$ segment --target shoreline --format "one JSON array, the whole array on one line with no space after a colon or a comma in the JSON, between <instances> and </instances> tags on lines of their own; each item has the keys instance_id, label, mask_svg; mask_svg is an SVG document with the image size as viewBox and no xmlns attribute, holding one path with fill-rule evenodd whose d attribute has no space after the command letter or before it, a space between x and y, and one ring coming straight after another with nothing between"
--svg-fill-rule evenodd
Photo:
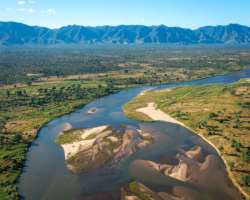
<instances>
[{"instance_id":1,"label":"shoreline","mask_svg":"<svg viewBox=\"0 0 250 200\"><path fill-rule=\"evenodd\" d=\"M27 155L30 150L30 149L33 145L36 139L39 137L41 129L45 127L49 123L56 119L66 115L72 114L73 113L80 109L82 109L87 105L93 101L99 98L100 98L117 93L121 91L122 90L118 90L113 93L108 94L101 97L96 98L82 104L76 107L75 107L70 111L66 112L62 114L57 115L59 116L54 117L46 122L45 122L37 129L35 137L31 141L27 143L27 151L25 153L25 157L22 163L21 170L20 168L20 173L15 183L19 197L21 198L19 199L23 199L23 197L19 192L19 188L18 186L20 182L20 178L24 171L26 166L27 156Z\"/></svg>"},{"instance_id":2,"label":"shoreline","mask_svg":"<svg viewBox=\"0 0 250 200\"><path fill-rule=\"evenodd\" d=\"M201 76L197 78L192 78L185 80L179 80L167 82L152 83L134 84L130 84L133 85L128 88L131 88L145 86L158 86L166 84L170 84L183 82L187 82L197 80L201 80L212 77L217 76L222 76L237 72L239 72L250 69L250 67L248 66L241 66L241 68L227 71L225 72L218 72L213 74L209 74L202 76ZM27 86L27 84L20 82L22 83L4 84L0 84L0 89L9 89L18 88L22 88ZM46 81L39 81L35 82L37 85L42 84L46 83ZM57 83L65 81L69 81L67 80L58 80ZM69 78L70 82L71 81L75 79L70 80ZM22 84L20 85L18 87L18 84ZM36 85L32 85L35 86L37 86ZM80 79L83 80L85 79ZM56 82L51 82L54 83ZM49 81L48 83L50 83Z\"/></svg>"},{"instance_id":3,"label":"shoreline","mask_svg":"<svg viewBox=\"0 0 250 200\"><path fill-rule=\"evenodd\" d=\"M20 181L20 178L26 166L25 164L27 160L27 155L36 139L39 137L39 134L42 128L52 121L58 118L75 112L79 109L81 109L91 102L99 98L100 98L114 94L120 92L124 90L140 87L145 87L151 85L149 84L143 84L141 85L133 85L127 88L120 88L116 91L110 94L105 95L91 100L74 108L70 111L59 115L55 117L54 117L41 125L42 126L38 128L36 132L36 136L31 141L27 143L27 150L25 153L25 157L21 167L20 174L17 179L15 184L17 188L18 195L22 198L22 197L19 192L19 188L18 185ZM222 73L208 75L197 79L192 79L184 81L168 82L163 83L159 84L154 84L150 86L156 86L167 84L175 83L188 82L196 80L200 80L212 77L218 76L222 76L226 74L230 74L232 73L239 72L247 70L250 70L250 68L248 67L241 67L243 68L239 69L233 71ZM185 127L187 128L198 135L207 142L214 147L214 148L218 153L222 159L226 167L228 172L229 172L229 166L226 163L224 159L221 155L218 149L209 141L203 136L197 133L190 128L186 126ZM230 178L233 182L233 183L238 185L238 183L232 178L231 178L232 174L230 173L229 173L230 177ZM241 190L245 197L245 194L249 199L249 197L239 186L236 187Z\"/></svg>"},{"instance_id":4,"label":"shoreline","mask_svg":"<svg viewBox=\"0 0 250 200\"><path fill-rule=\"evenodd\" d=\"M18 195L23 199L23 196L20 195L18 185L20 181L20 178L26 166L25 164L27 160L27 155L30 150L30 149L33 145L36 139L39 137L41 129L45 127L46 125L47 127L47 124L51 122L57 118L61 117L65 115L68 115L75 112L76 110L81 108L82 107L86 106L89 102L87 103L82 105L78 107L73 110L66 113L60 115L52 119L47 121L48 122L45 122L37 129L35 137L31 141L27 143L27 151L25 153L25 158L23 162L22 161L21 171L20 169L20 174L17 179L16 183Z\"/></svg>"},{"instance_id":5,"label":"shoreline","mask_svg":"<svg viewBox=\"0 0 250 200\"><path fill-rule=\"evenodd\" d=\"M215 149L215 150L222 160L225 166L230 179L235 187L236 187L246 200L248 200L250 197L241 187L237 182L234 177L231 171L229 166L223 156L219 149L214 145L211 141L201 134L195 131L194 130L178 120L172 117L168 114L164 112L159 109L157 109L155 103L151 102L145 107L137 109L136 112L139 112L145 115L154 121L163 121L180 125L181 126L186 128L209 144L211 147ZM151 110L151 114L150 112Z\"/></svg>"}]
</instances>

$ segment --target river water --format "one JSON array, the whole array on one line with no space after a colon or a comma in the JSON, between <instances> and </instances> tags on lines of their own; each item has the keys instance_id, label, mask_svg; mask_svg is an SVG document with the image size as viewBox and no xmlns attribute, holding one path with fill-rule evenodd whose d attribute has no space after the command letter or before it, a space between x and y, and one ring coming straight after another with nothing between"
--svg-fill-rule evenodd
<instances>
[{"instance_id":1,"label":"river water","mask_svg":"<svg viewBox=\"0 0 250 200\"><path fill-rule=\"evenodd\" d=\"M40 130L38 137L32 144L27 155L27 158L23 172L19 180L18 187L19 192L26 200L38 200L42 199L55 200L64 200L79 199L87 195L97 193L113 191L133 179L130 175L128 168L132 161L138 159L146 159L158 162L162 155L172 155L181 146L187 148L199 144L203 147L207 145L198 137L185 128L175 124L159 122L149 123L141 123L127 118L122 111L122 106L145 89L153 89L170 88L187 85L198 85L222 83L226 84L237 81L242 78L250 77L250 68L242 71L220 76L216 76L203 79L186 82L176 83L150 87L149 86L133 88L95 100L82 108L70 114L58 118L50 122ZM89 128L108 124L117 127L122 124L138 127L149 130L156 138L153 144L141 150L122 162L116 169L107 166L89 173L81 174L74 174L67 169L65 163L63 149L54 143L55 139L62 129L64 123L69 123L75 128ZM203 190L202 193L208 193L208 199L235 199L225 194L228 188L225 188L221 191L213 191ZM219 161L218 167L221 173L227 176L224 165L216 153L210 147L210 153L218 157ZM86 112L94 107L99 110L95 113L90 115ZM207 184L214 184L212 179L207 181ZM227 186L231 188L230 181Z\"/></svg>"}]
</instances>

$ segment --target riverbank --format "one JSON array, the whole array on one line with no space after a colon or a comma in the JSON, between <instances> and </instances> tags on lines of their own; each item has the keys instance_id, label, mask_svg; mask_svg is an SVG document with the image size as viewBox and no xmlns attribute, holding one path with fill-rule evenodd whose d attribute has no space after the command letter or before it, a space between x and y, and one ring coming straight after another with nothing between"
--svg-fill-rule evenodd
<instances>
[{"instance_id":1,"label":"riverbank","mask_svg":"<svg viewBox=\"0 0 250 200\"><path fill-rule=\"evenodd\" d=\"M136 109L136 112L142 113L146 115L153 120L158 121L163 121L171 123L178 124L182 126L186 126L184 124L167 114L162 111L159 109L157 109L156 104L153 102L149 102L147 106L142 108Z\"/></svg>"},{"instance_id":2,"label":"riverbank","mask_svg":"<svg viewBox=\"0 0 250 200\"><path fill-rule=\"evenodd\" d=\"M218 86L186 87L178 88L170 91L168 90L151 91L147 92L143 95L138 96L133 100L123 107L126 115L135 119L146 121L159 120L179 124L189 129L200 136L216 150L223 160L227 169L229 176L234 184L244 196L247 200L249 197L248 183L243 181L248 178L249 164L248 157L246 156L250 137L246 136L248 128L245 122L248 111L246 105L242 108L238 105L241 101L242 104L247 103L247 97L243 94L248 94L249 88L249 82L246 80L234 84ZM224 118L232 115L234 113L241 113L236 118L224 121Z\"/></svg>"},{"instance_id":3,"label":"riverbank","mask_svg":"<svg viewBox=\"0 0 250 200\"><path fill-rule=\"evenodd\" d=\"M0 89L1 106L0 125L0 140L1 144L0 153L0 164L1 168L0 181L0 199L19 199L16 187L16 182L21 173L21 170L25 161L25 156L29 149L28 149L32 142L36 137L41 127L42 127L50 121L58 117L74 111L95 99L136 85L117 85L108 86L105 81L87 81L76 80L72 81L65 81L54 83L26 86L19 88L4 88Z\"/></svg>"},{"instance_id":4,"label":"riverbank","mask_svg":"<svg viewBox=\"0 0 250 200\"><path fill-rule=\"evenodd\" d=\"M105 96L121 90L121 88L116 88L108 89L104 82L91 82L71 81L66 83L64 82L52 85L28 86L21 89L17 88L0 90L1 108L0 123L1 127L0 132L0 142L1 146L0 151L0 168L1 172L0 177L0 199L6 200L11 199L15 200L20 198L17 191L16 183L22 172L26 157L26 154L32 144L32 142L38 135L40 128L52 120L63 115L70 113L92 101L97 98Z\"/></svg>"}]
</instances>

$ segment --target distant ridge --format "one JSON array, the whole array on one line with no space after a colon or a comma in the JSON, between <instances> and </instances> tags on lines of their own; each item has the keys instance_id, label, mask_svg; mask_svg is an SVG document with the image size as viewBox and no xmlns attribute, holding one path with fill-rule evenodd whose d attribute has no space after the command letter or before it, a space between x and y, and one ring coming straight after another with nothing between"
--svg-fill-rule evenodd
<instances>
[{"instance_id":1,"label":"distant ridge","mask_svg":"<svg viewBox=\"0 0 250 200\"><path fill-rule=\"evenodd\" d=\"M148 43L157 44L209 44L250 44L250 27L237 24L231 24L223 26L206 26L194 30L176 27L168 27L164 25L155 26L133 25L107 26L100 26L94 27L73 25L64 27L57 29L52 29L36 26L31 26L15 22L0 22L0 45L13 45L36 44L44 45L53 44L89 44L104 43L127 44L144 44Z\"/></svg>"}]
</instances>

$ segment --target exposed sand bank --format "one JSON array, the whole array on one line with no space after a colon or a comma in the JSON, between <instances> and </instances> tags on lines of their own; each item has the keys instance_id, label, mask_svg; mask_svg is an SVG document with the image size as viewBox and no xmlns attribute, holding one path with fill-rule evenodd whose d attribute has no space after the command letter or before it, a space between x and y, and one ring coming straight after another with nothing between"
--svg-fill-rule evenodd
<instances>
[{"instance_id":1,"label":"exposed sand bank","mask_svg":"<svg viewBox=\"0 0 250 200\"><path fill-rule=\"evenodd\" d=\"M147 89L143 90L142 92L140 92L138 96L142 96L147 92L153 89Z\"/></svg>"},{"instance_id":2,"label":"exposed sand bank","mask_svg":"<svg viewBox=\"0 0 250 200\"><path fill-rule=\"evenodd\" d=\"M171 164L163 162L158 162L147 160L136 160L132 162L129 169L132 176L137 181L142 182L140 183L146 182L149 184L155 184L163 186L170 186L174 189L170 191L159 190L163 193L174 197L178 197L178 199L232 199L242 199L239 193L235 189L231 183L229 184L226 172L221 170L220 159L216 156L212 154L206 154L201 147L197 146L196 148L192 148L188 150L181 149L175 156L179 162L176 164ZM154 190L151 190L150 194L152 193L157 196L160 194ZM210 192L206 194L203 193L201 188L205 189ZM165 199L173 199L167 197ZM217 191L224 191L221 193Z\"/></svg>"},{"instance_id":3,"label":"exposed sand bank","mask_svg":"<svg viewBox=\"0 0 250 200\"><path fill-rule=\"evenodd\" d=\"M213 147L220 156L222 159L225 165L230 178L232 181L234 185L241 193L247 200L249 197L249 196L241 187L234 178L229 166L224 158L221 153L219 149L209 140L204 136L203 135L196 132L181 122L175 119L169 115L165 113L159 109L157 109L156 104L153 102L149 102L151 103L148 103L147 107L136 109L137 112L140 112L146 115L152 119L152 120L169 122L172 123L178 124L194 132L198 135L205 141Z\"/></svg>"},{"instance_id":4,"label":"exposed sand bank","mask_svg":"<svg viewBox=\"0 0 250 200\"><path fill-rule=\"evenodd\" d=\"M83 140L74 142L73 143L65 144L61 145L64 151L65 158L66 160L78 153L80 151L82 151L91 147L95 141L96 139L97 138L90 139L86 139L93 134L97 134L102 132L109 127L106 125L104 126L102 126L89 129L85 129L82 134L81 137Z\"/></svg>"},{"instance_id":5,"label":"exposed sand bank","mask_svg":"<svg viewBox=\"0 0 250 200\"><path fill-rule=\"evenodd\" d=\"M133 127L127 126L118 130L119 129L114 129L108 125L86 129L73 129L66 131L62 132L57 141L62 147L64 151L65 159L67 166L71 171L76 172L84 172L92 170L97 168L109 162L113 167L117 164L122 160L130 155L152 143L153 139L151 135Z\"/></svg>"},{"instance_id":6,"label":"exposed sand bank","mask_svg":"<svg viewBox=\"0 0 250 200\"><path fill-rule=\"evenodd\" d=\"M152 102L150 103L148 103L147 107L140 108L135 111L140 112L150 117L151 119L159 121L163 121L177 124L184 126L185 126L184 124L175 119L169 115L165 113L159 109L156 108L156 104Z\"/></svg>"}]
</instances>

